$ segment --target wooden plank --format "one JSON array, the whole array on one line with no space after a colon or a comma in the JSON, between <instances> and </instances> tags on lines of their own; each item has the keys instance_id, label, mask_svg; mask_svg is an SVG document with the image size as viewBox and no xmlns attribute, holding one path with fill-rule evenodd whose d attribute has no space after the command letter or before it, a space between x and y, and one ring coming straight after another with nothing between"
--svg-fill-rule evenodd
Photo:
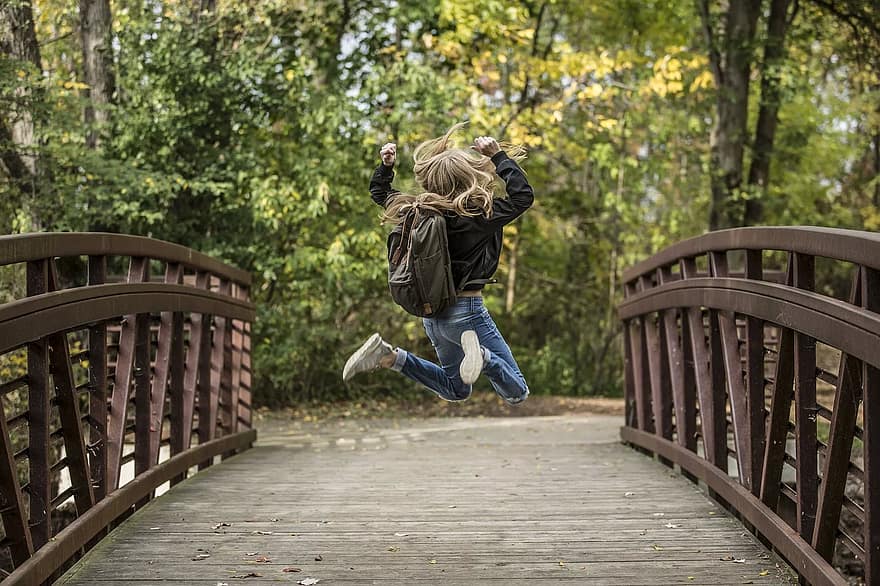
<instances>
[{"instance_id":1,"label":"wooden plank","mask_svg":"<svg viewBox=\"0 0 880 586\"><path fill-rule=\"evenodd\" d=\"M107 478L107 491L110 492L118 487L119 483L130 390L133 376L138 319L136 315L127 315L123 317L109 414L107 457L108 461ZM130 261L127 282L134 283L147 281L149 274L149 260L144 257L132 257Z\"/></svg>"},{"instance_id":2,"label":"wooden plank","mask_svg":"<svg viewBox=\"0 0 880 586\"><path fill-rule=\"evenodd\" d=\"M162 433L166 397L171 369L171 358L175 327L175 314L180 315L179 312L161 312L155 367L150 394L149 421L149 465L154 465L158 462L159 454L159 446ZM177 263L169 263L166 267L165 284L181 284L183 276L183 266Z\"/></svg>"},{"instance_id":3,"label":"wooden plank","mask_svg":"<svg viewBox=\"0 0 880 586\"><path fill-rule=\"evenodd\" d=\"M28 464L29 523L33 548L37 549L46 543L51 536L51 482L49 457L50 445L50 397L48 351L47 339L43 338L27 345L28 375ZM43 259L27 263L27 296L46 294L49 290L49 260Z\"/></svg>"},{"instance_id":4,"label":"wooden plank","mask_svg":"<svg viewBox=\"0 0 880 586\"><path fill-rule=\"evenodd\" d=\"M90 471L95 502L100 501L106 495L107 479L107 433L108 413L107 402L108 396L107 325L104 321L88 328L88 341L89 413L89 439ZM107 262L105 256L90 256L88 262L88 286L99 285L106 281Z\"/></svg>"},{"instance_id":5,"label":"wooden plank","mask_svg":"<svg viewBox=\"0 0 880 586\"><path fill-rule=\"evenodd\" d=\"M779 560L715 503L656 462L622 446L615 440L619 418L590 415L586 417L421 421L401 421L398 429L383 429L384 423L356 422L355 427L310 427L306 430L328 446L321 449L291 449L282 427L266 447L257 447L181 484L117 529L111 542L102 543L58 582L62 585L90 584L133 577L151 583L232 582L251 571L262 574L247 582L292 579L281 570L290 566L301 568L293 583L311 575L326 583L440 584L515 584L526 576L530 583L615 584L732 583L791 584L792 573L775 567ZM389 441L392 432L404 437L419 437L419 441ZM740 563L719 560L728 556L746 560ZM199 552L211 557L192 562ZM380 437L380 446L363 442ZM615 473L606 473L612 461Z\"/></svg>"},{"instance_id":6,"label":"wooden plank","mask_svg":"<svg viewBox=\"0 0 880 586\"><path fill-rule=\"evenodd\" d=\"M812 544L815 550L827 560L831 561L833 555L847 479L859 406L862 398L862 363L843 352L839 364L827 450L825 456L817 508L816 522L812 538ZM855 305L861 305L861 277L862 269L858 269L854 275L849 302Z\"/></svg>"}]
</instances>

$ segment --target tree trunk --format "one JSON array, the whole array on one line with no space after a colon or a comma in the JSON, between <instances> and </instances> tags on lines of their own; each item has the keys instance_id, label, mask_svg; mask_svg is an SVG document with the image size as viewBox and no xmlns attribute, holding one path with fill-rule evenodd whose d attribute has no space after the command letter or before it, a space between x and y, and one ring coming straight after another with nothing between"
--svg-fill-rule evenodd
<instances>
[{"instance_id":1,"label":"tree trunk","mask_svg":"<svg viewBox=\"0 0 880 586\"><path fill-rule=\"evenodd\" d=\"M777 125L781 98L780 83L780 69L785 53L784 46L786 31L788 24L788 11L791 0L772 0L767 27L767 38L765 46L761 82L760 107L756 126L752 161L749 172L748 183L752 188L751 197L746 201L744 221L744 225L754 225L760 223L763 217L763 199L769 186L771 158Z\"/></svg>"},{"instance_id":2,"label":"tree trunk","mask_svg":"<svg viewBox=\"0 0 880 586\"><path fill-rule=\"evenodd\" d=\"M743 159L747 130L749 86L752 56L752 49L757 21L761 6L761 0L745 0L729 3L726 12L723 51L719 51L714 35L709 8L709 0L699 0L698 5L717 91L716 119L711 138L712 177L711 181L712 199L710 214L710 229L718 229L740 225L742 214L737 212L734 200L743 183Z\"/></svg>"},{"instance_id":3,"label":"tree trunk","mask_svg":"<svg viewBox=\"0 0 880 586\"><path fill-rule=\"evenodd\" d=\"M517 267L520 236L518 231L511 243L509 250L509 255L505 305L505 309L507 313L512 312L515 300L515 289L517 274Z\"/></svg>"},{"instance_id":4,"label":"tree trunk","mask_svg":"<svg viewBox=\"0 0 880 586\"><path fill-rule=\"evenodd\" d=\"M113 66L111 19L111 12L109 0L80 0L80 30L82 45L84 81L90 88L86 90L88 101L84 113L87 135L86 141L89 148L96 148L100 143L101 132L108 125L110 118L109 106L114 102L115 82Z\"/></svg>"},{"instance_id":5,"label":"tree trunk","mask_svg":"<svg viewBox=\"0 0 880 586\"><path fill-rule=\"evenodd\" d=\"M41 173L36 132L34 107L40 96L29 88L26 81L14 91L15 103L12 112L5 114L2 123L14 147L14 151L4 152L2 157L7 171L24 196L21 203L31 217L31 230L39 230L42 226L36 203ZM32 65L38 75L42 72L41 57L35 31L32 8L29 0L0 0L0 52L11 60Z\"/></svg>"}]
</instances>

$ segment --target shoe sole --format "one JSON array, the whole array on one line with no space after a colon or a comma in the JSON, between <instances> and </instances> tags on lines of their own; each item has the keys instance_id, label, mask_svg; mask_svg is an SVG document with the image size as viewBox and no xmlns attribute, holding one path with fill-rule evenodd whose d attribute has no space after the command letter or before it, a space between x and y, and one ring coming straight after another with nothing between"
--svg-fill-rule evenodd
<instances>
[{"instance_id":1,"label":"shoe sole","mask_svg":"<svg viewBox=\"0 0 880 586\"><path fill-rule=\"evenodd\" d=\"M461 334L461 343L464 353L464 357L460 366L460 375L464 384L472 384L478 379L483 367L483 355L476 332L472 330L467 330Z\"/></svg>"},{"instance_id":2,"label":"shoe sole","mask_svg":"<svg viewBox=\"0 0 880 586\"><path fill-rule=\"evenodd\" d=\"M375 333L349 358L344 367L343 374L343 381L349 381L356 373L351 371L356 363L357 364L366 353L373 350L381 344L381 336L377 333Z\"/></svg>"}]
</instances>

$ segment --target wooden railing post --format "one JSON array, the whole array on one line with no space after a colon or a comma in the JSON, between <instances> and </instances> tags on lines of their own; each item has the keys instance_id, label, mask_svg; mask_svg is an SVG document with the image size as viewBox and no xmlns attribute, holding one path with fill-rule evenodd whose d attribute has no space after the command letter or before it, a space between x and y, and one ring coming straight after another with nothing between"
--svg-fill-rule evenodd
<instances>
[{"instance_id":1,"label":"wooden railing post","mask_svg":"<svg viewBox=\"0 0 880 586\"><path fill-rule=\"evenodd\" d=\"M88 421L90 426L88 451L90 455L90 472L92 480L94 498L96 502L102 500L107 492L107 438L108 404L107 326L105 321L88 327L88 342L89 412ZM107 263L106 256L91 255L88 260L88 286L103 285L106 280Z\"/></svg>"},{"instance_id":2,"label":"wooden railing post","mask_svg":"<svg viewBox=\"0 0 880 586\"><path fill-rule=\"evenodd\" d=\"M880 584L880 481L877 476L880 472L880 408L880 368L864 362L862 378L863 385L864 455L864 515L865 584ZM864 308L880 314L880 270L866 268L863 275L862 286L862 304Z\"/></svg>"},{"instance_id":3,"label":"wooden railing post","mask_svg":"<svg viewBox=\"0 0 880 586\"><path fill-rule=\"evenodd\" d=\"M816 375L816 340L802 333L796 331L794 341L796 434L795 432L797 469L797 513L798 517L797 530L806 541L812 540L818 497L817 428ZM796 253L794 257L794 284L796 288L813 291L815 285L815 260L812 256Z\"/></svg>"},{"instance_id":4,"label":"wooden railing post","mask_svg":"<svg viewBox=\"0 0 880 586\"><path fill-rule=\"evenodd\" d=\"M28 486L30 518L29 522L34 549L42 547L51 537L51 490L49 452L50 434L50 408L48 346L46 337L27 344L28 364L28 459L29 477ZM27 296L33 296L48 293L48 259L27 262Z\"/></svg>"}]
</instances>

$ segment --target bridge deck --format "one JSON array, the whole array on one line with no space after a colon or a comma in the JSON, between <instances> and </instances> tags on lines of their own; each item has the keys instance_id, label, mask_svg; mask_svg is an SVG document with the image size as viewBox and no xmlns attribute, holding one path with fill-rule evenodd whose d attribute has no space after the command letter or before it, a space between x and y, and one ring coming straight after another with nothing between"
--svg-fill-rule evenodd
<instances>
[{"instance_id":1,"label":"bridge deck","mask_svg":"<svg viewBox=\"0 0 880 586\"><path fill-rule=\"evenodd\" d=\"M149 504L111 534L58 582L69 585L135 581L166 584L295 583L313 577L322 584L551 584L796 584L788 569L690 482L617 442L618 417L580 416L506 419L450 419L376 423L350 422L306 430L265 429L256 448L202 473Z\"/></svg>"}]
</instances>

